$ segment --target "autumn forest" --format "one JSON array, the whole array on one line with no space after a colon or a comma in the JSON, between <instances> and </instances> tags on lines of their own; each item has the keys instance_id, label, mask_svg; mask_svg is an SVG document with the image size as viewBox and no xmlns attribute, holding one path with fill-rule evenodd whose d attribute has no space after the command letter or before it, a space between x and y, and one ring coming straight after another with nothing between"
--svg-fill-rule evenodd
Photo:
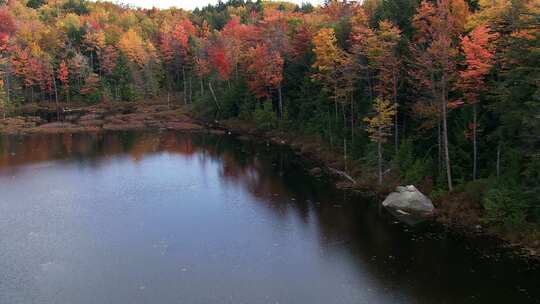
<instances>
[{"instance_id":1,"label":"autumn forest","mask_svg":"<svg viewBox=\"0 0 540 304\"><path fill-rule=\"evenodd\" d=\"M160 100L189 106L201 117L212 120L236 119L249 122L262 131L280 129L318 137L350 162L357 162L379 184L398 179L401 183L422 185L432 197L459 204L461 199L475 202L482 211L482 221L507 231L537 231L540 220L540 24L540 0L366 0L361 3L346 1L328 1L320 7L279 2L233 0L190 11L179 9L140 9L108 3L79 0L0 0L0 111L4 118L23 105L38 102L56 104L114 102L122 103ZM448 199L448 193L460 193L459 199Z\"/></svg>"}]
</instances>

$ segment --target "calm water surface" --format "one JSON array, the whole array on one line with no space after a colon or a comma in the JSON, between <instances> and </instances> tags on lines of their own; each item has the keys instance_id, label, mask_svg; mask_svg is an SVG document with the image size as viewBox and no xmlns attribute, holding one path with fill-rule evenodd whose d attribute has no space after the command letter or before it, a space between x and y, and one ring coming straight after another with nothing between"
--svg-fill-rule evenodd
<instances>
[{"instance_id":1,"label":"calm water surface","mask_svg":"<svg viewBox=\"0 0 540 304\"><path fill-rule=\"evenodd\" d=\"M540 303L540 270L535 267L501 253L486 256L490 249L449 234L436 227L406 228L367 200L333 190L326 181L307 177L301 161L286 149L238 141L229 137L181 135L174 133L107 133L101 134L4 137L0 138L0 303L283 303Z\"/></svg>"}]
</instances>

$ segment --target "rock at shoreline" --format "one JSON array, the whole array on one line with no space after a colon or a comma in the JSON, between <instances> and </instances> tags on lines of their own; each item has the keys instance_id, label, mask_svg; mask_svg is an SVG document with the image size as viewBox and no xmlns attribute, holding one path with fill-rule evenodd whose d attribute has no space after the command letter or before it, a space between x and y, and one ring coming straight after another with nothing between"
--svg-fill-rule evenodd
<instances>
[{"instance_id":1,"label":"rock at shoreline","mask_svg":"<svg viewBox=\"0 0 540 304\"><path fill-rule=\"evenodd\" d=\"M396 191L389 194L382 204L386 208L399 219L409 224L415 224L432 215L435 209L432 201L418 190L415 186L410 185L408 186L400 186L396 188Z\"/></svg>"},{"instance_id":2,"label":"rock at shoreline","mask_svg":"<svg viewBox=\"0 0 540 304\"><path fill-rule=\"evenodd\" d=\"M200 125L190 122L172 121L174 122L168 122L165 124L167 129L172 130L200 130L204 129L204 127Z\"/></svg>"},{"instance_id":3,"label":"rock at shoreline","mask_svg":"<svg viewBox=\"0 0 540 304\"><path fill-rule=\"evenodd\" d=\"M84 115L79 118L79 121L82 122L87 121L91 121L102 120L103 116L99 114L94 113L90 113L85 115Z\"/></svg>"},{"instance_id":4,"label":"rock at shoreline","mask_svg":"<svg viewBox=\"0 0 540 304\"><path fill-rule=\"evenodd\" d=\"M75 127L75 125L71 123L67 122L50 122L52 123L47 123L40 126L39 127L43 129L58 129L67 128L71 128Z\"/></svg>"},{"instance_id":5,"label":"rock at shoreline","mask_svg":"<svg viewBox=\"0 0 540 304\"><path fill-rule=\"evenodd\" d=\"M309 169L309 174L312 176L316 177L320 177L322 174L322 169L318 167L316 167L314 168L310 170Z\"/></svg>"}]
</instances>

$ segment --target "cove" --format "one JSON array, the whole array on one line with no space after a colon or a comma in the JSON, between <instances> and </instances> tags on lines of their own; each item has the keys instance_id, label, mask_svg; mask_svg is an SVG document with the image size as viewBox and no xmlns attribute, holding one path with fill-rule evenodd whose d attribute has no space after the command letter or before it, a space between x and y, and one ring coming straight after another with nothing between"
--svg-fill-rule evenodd
<instances>
[{"instance_id":1,"label":"cove","mask_svg":"<svg viewBox=\"0 0 540 304\"><path fill-rule=\"evenodd\" d=\"M173 132L106 132L100 133L21 136L3 136L0 142L0 303L509 303L540 303L540 272L538 268L481 242L471 241L432 225L411 228L398 223L370 199L333 189L331 181L311 177L306 173L305 162L286 148L238 140L232 137L202 134L192 135Z\"/></svg>"}]
</instances>

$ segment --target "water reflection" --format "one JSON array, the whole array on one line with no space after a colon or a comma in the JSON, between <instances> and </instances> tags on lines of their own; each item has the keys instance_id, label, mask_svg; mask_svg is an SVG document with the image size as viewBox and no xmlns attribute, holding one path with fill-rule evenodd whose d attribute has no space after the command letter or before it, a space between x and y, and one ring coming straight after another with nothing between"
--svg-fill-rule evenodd
<instances>
[{"instance_id":1,"label":"water reflection","mask_svg":"<svg viewBox=\"0 0 540 304\"><path fill-rule=\"evenodd\" d=\"M0 138L0 265L4 271L0 276L0 303L116 303L120 302L145 303L149 301L197 303L459 303L538 303L540 298L540 272L518 261L502 257L485 258L483 248L433 227L409 230L379 211L364 199L333 190L325 180L316 180L305 175L302 161L286 149L239 141L223 136L122 132L112 133L49 135Z\"/></svg>"}]
</instances>

